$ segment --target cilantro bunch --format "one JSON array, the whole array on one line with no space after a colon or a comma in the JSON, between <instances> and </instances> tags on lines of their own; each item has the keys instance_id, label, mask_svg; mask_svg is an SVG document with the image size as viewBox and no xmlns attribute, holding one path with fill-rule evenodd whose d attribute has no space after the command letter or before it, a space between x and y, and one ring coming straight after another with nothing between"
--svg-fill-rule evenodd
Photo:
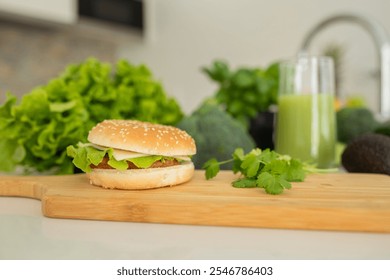
<instances>
[{"instance_id":1,"label":"cilantro bunch","mask_svg":"<svg viewBox=\"0 0 390 280\"><path fill-rule=\"evenodd\" d=\"M220 165L233 162L233 167L232 169L234 173L241 173L243 176L232 182L233 187L240 188L264 188L265 192L269 194L281 194L286 189L291 189L291 182L297 182L304 181L308 167L299 160L291 158L290 156L278 154L278 153L269 149L262 150L258 148L251 150L249 153L245 154L242 148L237 148L234 152L231 159L219 162L214 158L211 159L204 164L203 167L206 171L205 173L206 179L210 179L216 176L220 170Z\"/></svg>"}]
</instances>

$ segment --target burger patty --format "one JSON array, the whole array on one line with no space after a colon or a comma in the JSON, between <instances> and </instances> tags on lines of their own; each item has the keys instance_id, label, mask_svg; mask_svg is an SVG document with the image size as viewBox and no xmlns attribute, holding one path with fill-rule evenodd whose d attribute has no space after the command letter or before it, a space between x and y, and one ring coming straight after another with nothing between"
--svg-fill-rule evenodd
<instances>
[{"instance_id":1,"label":"burger patty","mask_svg":"<svg viewBox=\"0 0 390 280\"><path fill-rule=\"evenodd\" d=\"M167 160L161 161L159 160L153 163L149 168L169 167L170 166L179 165L179 161L175 160L177 159L173 159L171 160ZM108 164L109 159L106 155L103 159L103 161L97 165L95 165L91 164L91 168L102 169L115 169ZM141 169L138 167L133 163L129 161L128 162L128 168L126 169Z\"/></svg>"}]
</instances>

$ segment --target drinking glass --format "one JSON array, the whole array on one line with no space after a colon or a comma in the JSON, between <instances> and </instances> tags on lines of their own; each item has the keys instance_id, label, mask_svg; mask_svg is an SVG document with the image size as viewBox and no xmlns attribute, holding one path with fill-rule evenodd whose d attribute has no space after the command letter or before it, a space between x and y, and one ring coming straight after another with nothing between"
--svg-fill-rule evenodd
<instances>
[{"instance_id":1,"label":"drinking glass","mask_svg":"<svg viewBox=\"0 0 390 280\"><path fill-rule=\"evenodd\" d=\"M275 148L278 153L290 155L291 157L296 158L313 165L318 168L329 168L334 164L335 158L336 130L334 103L334 97L335 81L334 66L332 58L321 56L300 56L295 59L286 61L280 63L280 76L277 118L276 116Z\"/></svg>"}]
</instances>

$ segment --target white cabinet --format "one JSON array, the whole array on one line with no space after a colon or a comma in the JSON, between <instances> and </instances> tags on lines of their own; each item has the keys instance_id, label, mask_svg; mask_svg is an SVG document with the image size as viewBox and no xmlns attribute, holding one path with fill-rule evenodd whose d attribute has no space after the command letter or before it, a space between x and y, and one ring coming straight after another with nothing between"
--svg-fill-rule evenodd
<instances>
[{"instance_id":1,"label":"white cabinet","mask_svg":"<svg viewBox=\"0 0 390 280\"><path fill-rule=\"evenodd\" d=\"M67 24L75 23L78 17L77 4L77 0L27 0L29 1L21 0L0 0L0 12L8 15L12 15L16 16L53 22Z\"/></svg>"}]
</instances>

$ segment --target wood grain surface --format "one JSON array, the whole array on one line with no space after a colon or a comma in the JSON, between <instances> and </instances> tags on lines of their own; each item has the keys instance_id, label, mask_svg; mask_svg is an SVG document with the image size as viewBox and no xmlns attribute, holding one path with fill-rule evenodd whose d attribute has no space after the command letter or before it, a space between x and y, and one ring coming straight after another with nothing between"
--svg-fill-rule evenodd
<instances>
[{"instance_id":1,"label":"wood grain surface","mask_svg":"<svg viewBox=\"0 0 390 280\"><path fill-rule=\"evenodd\" d=\"M390 176L373 174L354 174L342 173L309 175L303 183L293 183L292 190L286 190L282 195L268 195L261 189L236 189L231 186L231 181L238 176L228 171L221 171L216 178L208 181L204 179L204 171L197 170L194 177L190 182L177 186L150 190L126 191L105 189L91 185L84 174L60 176L0 176L0 196L12 196L27 197L41 200L43 213L46 217L156 223L202 225L252 227L294 229L329 230L373 232L390 232Z\"/></svg>"}]
</instances>

